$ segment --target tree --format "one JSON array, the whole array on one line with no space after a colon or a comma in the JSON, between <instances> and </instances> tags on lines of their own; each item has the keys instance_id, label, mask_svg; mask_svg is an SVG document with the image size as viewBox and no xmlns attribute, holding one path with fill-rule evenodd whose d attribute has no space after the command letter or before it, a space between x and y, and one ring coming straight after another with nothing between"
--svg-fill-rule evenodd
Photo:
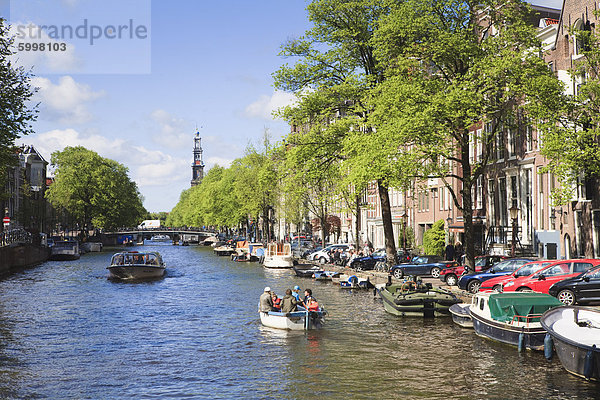
<instances>
[{"instance_id":1,"label":"tree","mask_svg":"<svg viewBox=\"0 0 600 400\"><path fill-rule=\"evenodd\" d=\"M55 168L55 181L46 192L46 196L54 207L63 208L77 220L81 228L88 228L92 225L98 227L107 229L122 226L135 226L147 212L142 205L142 198L135 183L127 175L128 169L118 162L101 157L97 153L80 146L76 147L67 147L62 151L55 151L51 157L51 163Z\"/></svg>"},{"instance_id":2,"label":"tree","mask_svg":"<svg viewBox=\"0 0 600 400\"><path fill-rule=\"evenodd\" d=\"M432 228L428 230L424 233L423 240L423 245L424 253L430 255L442 255L445 248L445 223L443 219L437 221L433 224Z\"/></svg>"},{"instance_id":3,"label":"tree","mask_svg":"<svg viewBox=\"0 0 600 400\"><path fill-rule=\"evenodd\" d=\"M29 103L34 92L30 85L31 74L27 72L22 68L15 68L9 59L14 53L13 48L13 38L9 36L9 28L5 23L4 19L0 17L0 189L0 201L4 201L8 195L4 192L7 169L17 163L15 140L22 136L33 132L31 124L36 118L37 106L31 107ZM4 215L4 206L0 211Z\"/></svg>"},{"instance_id":4,"label":"tree","mask_svg":"<svg viewBox=\"0 0 600 400\"><path fill-rule=\"evenodd\" d=\"M339 164L356 153L346 153L344 138L352 131L372 131L367 119L369 111L365 106L369 90L378 84L384 76L376 61L371 40L380 18L388 13L397 1L387 0L315 0L307 6L310 21L315 25L302 38L290 41L284 46L281 55L287 57L295 57L300 60L292 66L284 65L274 74L276 87L299 94L299 102L281 113L293 127L299 127L300 134L294 132L286 139L286 144L292 147L305 146L309 148L306 154L313 157L311 176L326 175L331 170L339 170L338 177L345 179L345 184L354 187L357 197L360 190L365 188L368 181L376 180L381 203L387 256L390 263L396 262L396 254L389 199L387 186L389 182L380 175L366 177L361 174L347 174L347 170L364 167L364 157L345 164L343 171ZM314 180L310 198L318 200L316 206L321 225L325 227L326 205L319 198L324 199L320 186L330 190L332 186Z\"/></svg>"},{"instance_id":5,"label":"tree","mask_svg":"<svg viewBox=\"0 0 600 400\"><path fill-rule=\"evenodd\" d=\"M382 22L374 38L377 56L384 64L386 79L373 90L371 120L380 135L396 145L389 147L386 160L396 160L411 177L424 182L430 178L440 178L450 191L455 205L463 214L467 263L472 266L474 262L473 211L472 189L491 161L495 161L493 147L504 129L537 117L540 109L551 109L554 101L560 94L560 86L540 57L541 45L527 19L529 7L519 0L487 0L474 2L458 0L409 0L392 11ZM484 149L480 158L472 160L470 150L474 143ZM486 128L478 135L471 128L481 121L486 122ZM506 143L499 141L498 146L505 149ZM451 180L459 182L455 187Z\"/></svg>"}]
</instances>

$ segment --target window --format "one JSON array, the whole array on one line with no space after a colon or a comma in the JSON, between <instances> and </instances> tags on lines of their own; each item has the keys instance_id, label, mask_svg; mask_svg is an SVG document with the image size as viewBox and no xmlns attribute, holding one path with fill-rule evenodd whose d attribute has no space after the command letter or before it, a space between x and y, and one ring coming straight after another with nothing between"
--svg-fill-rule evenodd
<instances>
[{"instance_id":1,"label":"window","mask_svg":"<svg viewBox=\"0 0 600 400\"><path fill-rule=\"evenodd\" d=\"M592 268L592 264L588 263L579 262L575 262L573 268L573 273L579 273L584 272Z\"/></svg>"},{"instance_id":2,"label":"window","mask_svg":"<svg viewBox=\"0 0 600 400\"><path fill-rule=\"evenodd\" d=\"M533 151L533 127L528 123L526 126L525 130L526 140L526 151L529 152Z\"/></svg>"},{"instance_id":3,"label":"window","mask_svg":"<svg viewBox=\"0 0 600 400\"><path fill-rule=\"evenodd\" d=\"M568 274L570 271L569 264L567 263L562 263L548 268L540 272L540 274L545 276L547 277L554 276L558 276Z\"/></svg>"},{"instance_id":4,"label":"window","mask_svg":"<svg viewBox=\"0 0 600 400\"><path fill-rule=\"evenodd\" d=\"M511 207L517 207L518 205L518 185L517 178L516 176L512 176L510 177L511 187Z\"/></svg>"},{"instance_id":5,"label":"window","mask_svg":"<svg viewBox=\"0 0 600 400\"><path fill-rule=\"evenodd\" d=\"M476 183L476 208L479 209L483 209L483 177L479 176Z\"/></svg>"}]
</instances>

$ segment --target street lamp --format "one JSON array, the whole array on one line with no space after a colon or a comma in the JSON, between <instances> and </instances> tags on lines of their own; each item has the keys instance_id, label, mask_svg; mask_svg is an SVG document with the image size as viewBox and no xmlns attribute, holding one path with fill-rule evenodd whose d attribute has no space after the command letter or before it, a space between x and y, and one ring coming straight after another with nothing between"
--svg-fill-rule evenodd
<instances>
[{"instance_id":1,"label":"street lamp","mask_svg":"<svg viewBox=\"0 0 600 400\"><path fill-rule=\"evenodd\" d=\"M517 228L517 224L519 209L517 205L513 205L509 210L511 219L512 221L512 234L511 253L511 257L515 257L516 250Z\"/></svg>"},{"instance_id":2,"label":"street lamp","mask_svg":"<svg viewBox=\"0 0 600 400\"><path fill-rule=\"evenodd\" d=\"M404 252L403 257L406 258L407 256L407 251L406 247L407 237L406 239L407 233L406 234L407 229L408 215L405 210L403 214L401 216L403 223L403 250Z\"/></svg>"}]
</instances>

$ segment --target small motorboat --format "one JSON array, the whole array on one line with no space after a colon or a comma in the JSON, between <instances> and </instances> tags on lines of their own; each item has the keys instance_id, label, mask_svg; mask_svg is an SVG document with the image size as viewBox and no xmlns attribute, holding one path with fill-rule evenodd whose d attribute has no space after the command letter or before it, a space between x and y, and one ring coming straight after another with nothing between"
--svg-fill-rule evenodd
<instances>
[{"instance_id":1,"label":"small motorboat","mask_svg":"<svg viewBox=\"0 0 600 400\"><path fill-rule=\"evenodd\" d=\"M600 310L586 307L562 306L546 311L541 318L541 324L551 337L554 344L554 348L564 368L572 374L589 380L600 381Z\"/></svg>"},{"instance_id":2,"label":"small motorboat","mask_svg":"<svg viewBox=\"0 0 600 400\"><path fill-rule=\"evenodd\" d=\"M293 269L297 276L307 278L312 278L314 273L317 272L323 272L324 270L319 266L311 264L300 264L302 265L297 265L293 266Z\"/></svg>"},{"instance_id":3,"label":"small motorboat","mask_svg":"<svg viewBox=\"0 0 600 400\"><path fill-rule=\"evenodd\" d=\"M371 283L369 278L360 278L355 275L353 275L345 279L339 281L340 287L344 289L373 289L375 286Z\"/></svg>"},{"instance_id":4,"label":"small motorboat","mask_svg":"<svg viewBox=\"0 0 600 400\"><path fill-rule=\"evenodd\" d=\"M150 279L162 277L165 273L165 268L161 255L157 252L144 252L130 251L117 253L112 256L111 263L108 268L111 278L124 279Z\"/></svg>"},{"instance_id":5,"label":"small motorboat","mask_svg":"<svg viewBox=\"0 0 600 400\"><path fill-rule=\"evenodd\" d=\"M250 243L246 241L239 241L236 245L235 251L231 255L231 259L234 261L257 261L263 257L264 253L264 248L262 243Z\"/></svg>"},{"instance_id":6,"label":"small motorboat","mask_svg":"<svg viewBox=\"0 0 600 400\"><path fill-rule=\"evenodd\" d=\"M81 245L82 249L86 252L101 252L103 247L102 243L100 242L86 242Z\"/></svg>"},{"instance_id":7,"label":"small motorboat","mask_svg":"<svg viewBox=\"0 0 600 400\"><path fill-rule=\"evenodd\" d=\"M264 326L277 329L294 330L311 330L323 328L325 322L324 318L327 313L322 307L317 311L309 311L299 305L298 310L290 313L276 312L277 311L263 312L259 311L261 322Z\"/></svg>"},{"instance_id":8,"label":"small motorboat","mask_svg":"<svg viewBox=\"0 0 600 400\"><path fill-rule=\"evenodd\" d=\"M233 245L223 244L218 246L217 246L213 248L214 253L218 256L228 256L234 253L235 253L235 248Z\"/></svg>"},{"instance_id":9,"label":"small motorboat","mask_svg":"<svg viewBox=\"0 0 600 400\"><path fill-rule=\"evenodd\" d=\"M431 317L449 315L449 307L462 301L451 292L442 288L433 288L430 283L425 284L418 280L407 280L401 283L395 284L391 284L391 276L387 283L381 286L377 286L376 289L383 301L385 311L391 314L399 316L414 316Z\"/></svg>"},{"instance_id":10,"label":"small motorboat","mask_svg":"<svg viewBox=\"0 0 600 400\"><path fill-rule=\"evenodd\" d=\"M76 260L80 258L80 253L79 242L75 240L66 240L64 241L55 241L51 249L51 254L49 258L50 260L63 261L67 261Z\"/></svg>"},{"instance_id":11,"label":"small motorboat","mask_svg":"<svg viewBox=\"0 0 600 400\"><path fill-rule=\"evenodd\" d=\"M293 268L293 259L292 255L291 246L289 243L269 243L264 254L263 265L266 268Z\"/></svg>"},{"instance_id":12,"label":"small motorboat","mask_svg":"<svg viewBox=\"0 0 600 400\"><path fill-rule=\"evenodd\" d=\"M479 336L516 346L521 350L528 349L540 351L544 351L544 340L546 333L540 322L541 315L548 310L563 304L554 297L547 294L534 292L515 292L493 293L487 293L479 293L475 295L469 308L475 333Z\"/></svg>"},{"instance_id":13,"label":"small motorboat","mask_svg":"<svg viewBox=\"0 0 600 400\"><path fill-rule=\"evenodd\" d=\"M313 277L315 280L326 281L330 281L334 278L340 277L341 273L336 271L329 271L323 270L321 271L316 271L313 273Z\"/></svg>"},{"instance_id":14,"label":"small motorboat","mask_svg":"<svg viewBox=\"0 0 600 400\"><path fill-rule=\"evenodd\" d=\"M469 310L470 305L463 303L458 303L450 306L449 311L452 316L453 322L462 327L467 328L473 328L473 324L471 316Z\"/></svg>"}]
</instances>

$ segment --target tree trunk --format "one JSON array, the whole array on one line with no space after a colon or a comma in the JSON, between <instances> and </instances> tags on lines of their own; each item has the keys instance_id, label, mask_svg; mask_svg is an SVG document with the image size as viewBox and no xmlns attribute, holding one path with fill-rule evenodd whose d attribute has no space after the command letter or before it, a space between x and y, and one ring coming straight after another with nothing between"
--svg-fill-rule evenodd
<instances>
[{"instance_id":1,"label":"tree trunk","mask_svg":"<svg viewBox=\"0 0 600 400\"><path fill-rule=\"evenodd\" d=\"M465 253L465 262L472 272L474 270L475 248L473 230L473 208L472 195L473 177L471 176L472 172L469 155L469 133L467 129L463 136L466 139L461 147L461 157L462 177L463 177L461 193L462 201L462 208L464 227L464 237L462 245Z\"/></svg>"},{"instance_id":2,"label":"tree trunk","mask_svg":"<svg viewBox=\"0 0 600 400\"><path fill-rule=\"evenodd\" d=\"M391 213L391 207L389 197L388 188L382 184L380 180L377 181L379 195L381 204L382 216L385 240L386 252L386 258L389 266L397 264L397 253L395 245Z\"/></svg>"},{"instance_id":3,"label":"tree trunk","mask_svg":"<svg viewBox=\"0 0 600 400\"><path fill-rule=\"evenodd\" d=\"M360 227L361 223L360 219L361 215L360 201L360 197L358 194L356 197L356 211L355 232L355 242L357 250L360 246Z\"/></svg>"}]
</instances>

